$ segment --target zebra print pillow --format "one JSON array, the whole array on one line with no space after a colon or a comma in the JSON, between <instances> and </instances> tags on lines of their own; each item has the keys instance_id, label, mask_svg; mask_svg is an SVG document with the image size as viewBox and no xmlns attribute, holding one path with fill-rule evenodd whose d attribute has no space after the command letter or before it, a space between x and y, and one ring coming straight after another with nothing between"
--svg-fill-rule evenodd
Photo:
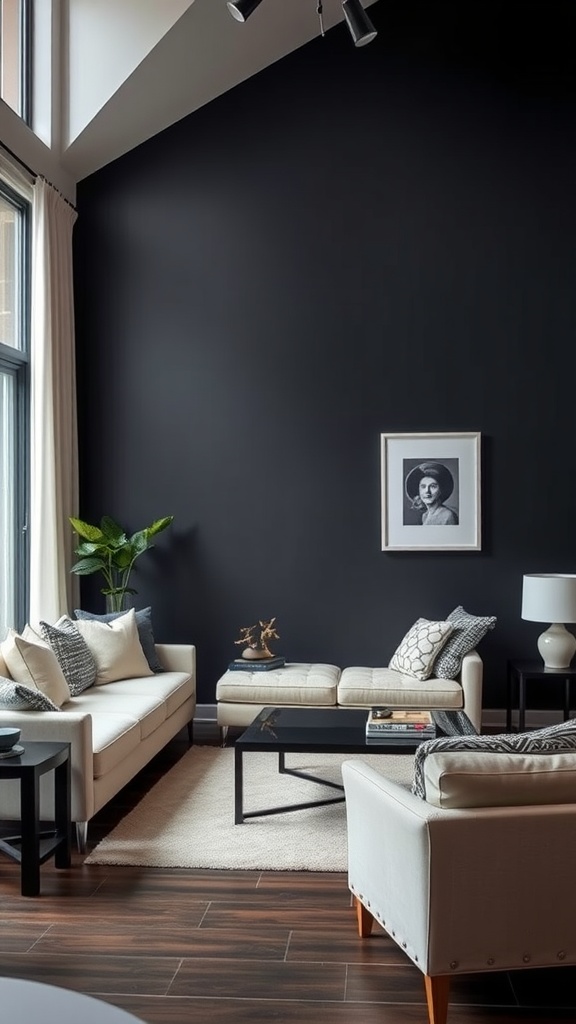
<instances>
[{"instance_id":1,"label":"zebra print pillow","mask_svg":"<svg viewBox=\"0 0 576 1024\"><path fill-rule=\"evenodd\" d=\"M576 751L576 718L556 725L533 731L516 734L476 735L450 736L426 741L417 748L414 763L414 777L411 792L425 801L426 795L424 776L424 768L426 757L434 753L459 751L497 753L556 753Z\"/></svg>"},{"instance_id":2,"label":"zebra print pillow","mask_svg":"<svg viewBox=\"0 0 576 1024\"><path fill-rule=\"evenodd\" d=\"M17 711L60 711L61 709L49 699L41 690L26 686L13 680L0 677L0 708L4 710Z\"/></svg>"}]
</instances>

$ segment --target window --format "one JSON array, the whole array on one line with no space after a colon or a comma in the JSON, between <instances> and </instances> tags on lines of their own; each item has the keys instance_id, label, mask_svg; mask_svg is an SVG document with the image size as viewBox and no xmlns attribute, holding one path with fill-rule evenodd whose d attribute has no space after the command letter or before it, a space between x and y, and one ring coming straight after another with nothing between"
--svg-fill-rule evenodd
<instances>
[{"instance_id":1,"label":"window","mask_svg":"<svg viewBox=\"0 0 576 1024\"><path fill-rule=\"evenodd\" d=\"M28 584L27 508L29 487L28 421L29 417L29 312L30 258L29 253L30 205L26 198L8 185L0 176L0 640L4 638L8 626L21 627L25 621L28 601Z\"/></svg>"},{"instance_id":2,"label":"window","mask_svg":"<svg viewBox=\"0 0 576 1024\"><path fill-rule=\"evenodd\" d=\"M31 26L31 0L0 0L0 97L29 125L31 115L30 106L31 84L30 80Z\"/></svg>"}]
</instances>

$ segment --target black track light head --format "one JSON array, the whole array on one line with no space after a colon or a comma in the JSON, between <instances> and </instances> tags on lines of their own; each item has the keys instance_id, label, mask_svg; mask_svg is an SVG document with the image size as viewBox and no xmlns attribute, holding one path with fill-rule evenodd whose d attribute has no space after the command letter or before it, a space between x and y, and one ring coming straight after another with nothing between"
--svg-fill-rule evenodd
<instances>
[{"instance_id":1,"label":"black track light head","mask_svg":"<svg viewBox=\"0 0 576 1024\"><path fill-rule=\"evenodd\" d=\"M228 0L227 5L228 9L234 18L241 22L245 22L259 5L262 0Z\"/></svg>"},{"instance_id":2,"label":"black track light head","mask_svg":"<svg viewBox=\"0 0 576 1024\"><path fill-rule=\"evenodd\" d=\"M342 6L349 31L356 47L365 45L373 40L376 36L377 32L361 4L361 0L343 0Z\"/></svg>"}]
</instances>

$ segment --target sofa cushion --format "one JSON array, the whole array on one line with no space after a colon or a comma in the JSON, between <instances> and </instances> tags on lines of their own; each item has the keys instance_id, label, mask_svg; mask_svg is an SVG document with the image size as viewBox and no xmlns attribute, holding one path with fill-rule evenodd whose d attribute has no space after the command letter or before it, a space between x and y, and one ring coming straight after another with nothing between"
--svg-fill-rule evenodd
<instances>
[{"instance_id":1,"label":"sofa cushion","mask_svg":"<svg viewBox=\"0 0 576 1024\"><path fill-rule=\"evenodd\" d=\"M419 618L410 629L398 646L390 662L389 667L406 675L411 675L420 680L427 680L432 673L434 662L448 638L455 628L453 623L446 621L435 621Z\"/></svg>"},{"instance_id":2,"label":"sofa cushion","mask_svg":"<svg viewBox=\"0 0 576 1024\"><path fill-rule=\"evenodd\" d=\"M85 640L96 662L97 674L94 686L98 686L117 680L140 676L149 676L153 674L144 654L139 639L136 625L134 608L109 623L92 620L78 620L75 624Z\"/></svg>"},{"instance_id":3,"label":"sofa cushion","mask_svg":"<svg viewBox=\"0 0 576 1024\"><path fill-rule=\"evenodd\" d=\"M141 741L140 723L133 715L116 713L99 713L94 715L92 723L93 751L93 778L99 778L111 772L137 748ZM85 696L81 694L80 701Z\"/></svg>"},{"instance_id":4,"label":"sofa cushion","mask_svg":"<svg viewBox=\"0 0 576 1024\"><path fill-rule=\"evenodd\" d=\"M423 799L427 799L426 782L426 762L429 757L436 754L461 752L465 754L475 752L479 762L481 754L535 755L573 752L576 760L576 719L538 730L518 734L474 735L444 737L424 742L417 748L414 761L414 778L411 792Z\"/></svg>"},{"instance_id":5,"label":"sofa cushion","mask_svg":"<svg viewBox=\"0 0 576 1024\"><path fill-rule=\"evenodd\" d=\"M66 616L62 616L54 626L41 620L40 625L43 638L54 651L66 679L72 696L78 694L94 684L97 672L96 662L86 642L72 621Z\"/></svg>"},{"instance_id":6,"label":"sofa cushion","mask_svg":"<svg viewBox=\"0 0 576 1024\"><path fill-rule=\"evenodd\" d=\"M166 706L167 718L171 715L195 693L195 681L189 674L181 672L164 672L155 674L153 678L145 678L137 677L132 679L116 681L107 685L105 693L111 687L113 692L127 696L140 695L154 697L163 700Z\"/></svg>"},{"instance_id":7,"label":"sofa cushion","mask_svg":"<svg viewBox=\"0 0 576 1024\"><path fill-rule=\"evenodd\" d=\"M8 678L0 677L0 708L12 711L58 711L62 709L52 702L49 697L36 687L29 687Z\"/></svg>"},{"instance_id":8,"label":"sofa cushion","mask_svg":"<svg viewBox=\"0 0 576 1024\"><path fill-rule=\"evenodd\" d=\"M52 703L59 707L70 698L69 687L55 654L47 644L42 641L31 627L27 626L21 635L11 628L1 646L2 653L12 679L29 687L38 689L46 695Z\"/></svg>"},{"instance_id":9,"label":"sofa cushion","mask_svg":"<svg viewBox=\"0 0 576 1024\"><path fill-rule=\"evenodd\" d=\"M337 700L339 705L353 707L387 706L400 708L405 707L420 709L461 709L463 705L463 693L461 685L456 680L442 680L431 678L423 682L413 676L400 673L390 668L375 668L360 666L350 666L343 669L338 686Z\"/></svg>"},{"instance_id":10,"label":"sofa cushion","mask_svg":"<svg viewBox=\"0 0 576 1024\"><path fill-rule=\"evenodd\" d=\"M573 803L576 790L576 751L568 753L516 753L440 752L425 758L424 779L427 803L443 808L455 808L567 803Z\"/></svg>"},{"instance_id":11,"label":"sofa cushion","mask_svg":"<svg viewBox=\"0 0 576 1024\"><path fill-rule=\"evenodd\" d=\"M449 679L455 679L460 671L463 657L476 647L489 630L493 629L497 621L496 616L477 616L467 613L464 608L460 605L447 616L447 621L454 623L454 629L437 656L433 666L433 675Z\"/></svg>"},{"instance_id":12,"label":"sofa cushion","mask_svg":"<svg viewBox=\"0 0 576 1024\"><path fill-rule=\"evenodd\" d=\"M162 672L163 668L158 658L155 647L155 640L153 631L151 606L144 609L135 610L136 625L140 642L145 656L153 672ZM80 609L75 609L74 613L77 619L96 621L108 623L114 621L126 612L116 612L97 614Z\"/></svg>"},{"instance_id":13,"label":"sofa cushion","mask_svg":"<svg viewBox=\"0 0 576 1024\"><path fill-rule=\"evenodd\" d=\"M337 686L341 669L331 664L287 663L283 668L266 671L228 671L218 680L216 691L216 700L223 702L297 706L331 706L337 703Z\"/></svg>"},{"instance_id":14,"label":"sofa cushion","mask_svg":"<svg viewBox=\"0 0 576 1024\"><path fill-rule=\"evenodd\" d=\"M166 703L160 696L154 695L133 694L129 695L115 690L117 683L110 683L104 688L93 688L72 699L63 709L87 712L91 714L94 722L100 715L118 714L130 717L139 724L141 738L144 739L161 726L167 717Z\"/></svg>"}]
</instances>

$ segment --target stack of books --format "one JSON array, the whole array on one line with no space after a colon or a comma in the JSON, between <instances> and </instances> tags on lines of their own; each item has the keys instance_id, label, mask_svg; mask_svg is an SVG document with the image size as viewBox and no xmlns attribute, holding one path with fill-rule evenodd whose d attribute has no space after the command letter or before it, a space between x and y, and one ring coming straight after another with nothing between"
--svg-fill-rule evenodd
<instances>
[{"instance_id":1,"label":"stack of books","mask_svg":"<svg viewBox=\"0 0 576 1024\"><path fill-rule=\"evenodd\" d=\"M366 736L368 740L380 742L402 742L403 739L416 738L422 741L435 738L436 730L429 711L425 711L404 709L392 710L380 707L373 707L368 714L366 724Z\"/></svg>"},{"instance_id":2,"label":"stack of books","mask_svg":"<svg viewBox=\"0 0 576 1024\"><path fill-rule=\"evenodd\" d=\"M273 669L283 668L286 662L286 657L280 655L264 659L255 659L253 660L240 658L235 660L229 664L228 669L232 671L267 671Z\"/></svg>"}]
</instances>

